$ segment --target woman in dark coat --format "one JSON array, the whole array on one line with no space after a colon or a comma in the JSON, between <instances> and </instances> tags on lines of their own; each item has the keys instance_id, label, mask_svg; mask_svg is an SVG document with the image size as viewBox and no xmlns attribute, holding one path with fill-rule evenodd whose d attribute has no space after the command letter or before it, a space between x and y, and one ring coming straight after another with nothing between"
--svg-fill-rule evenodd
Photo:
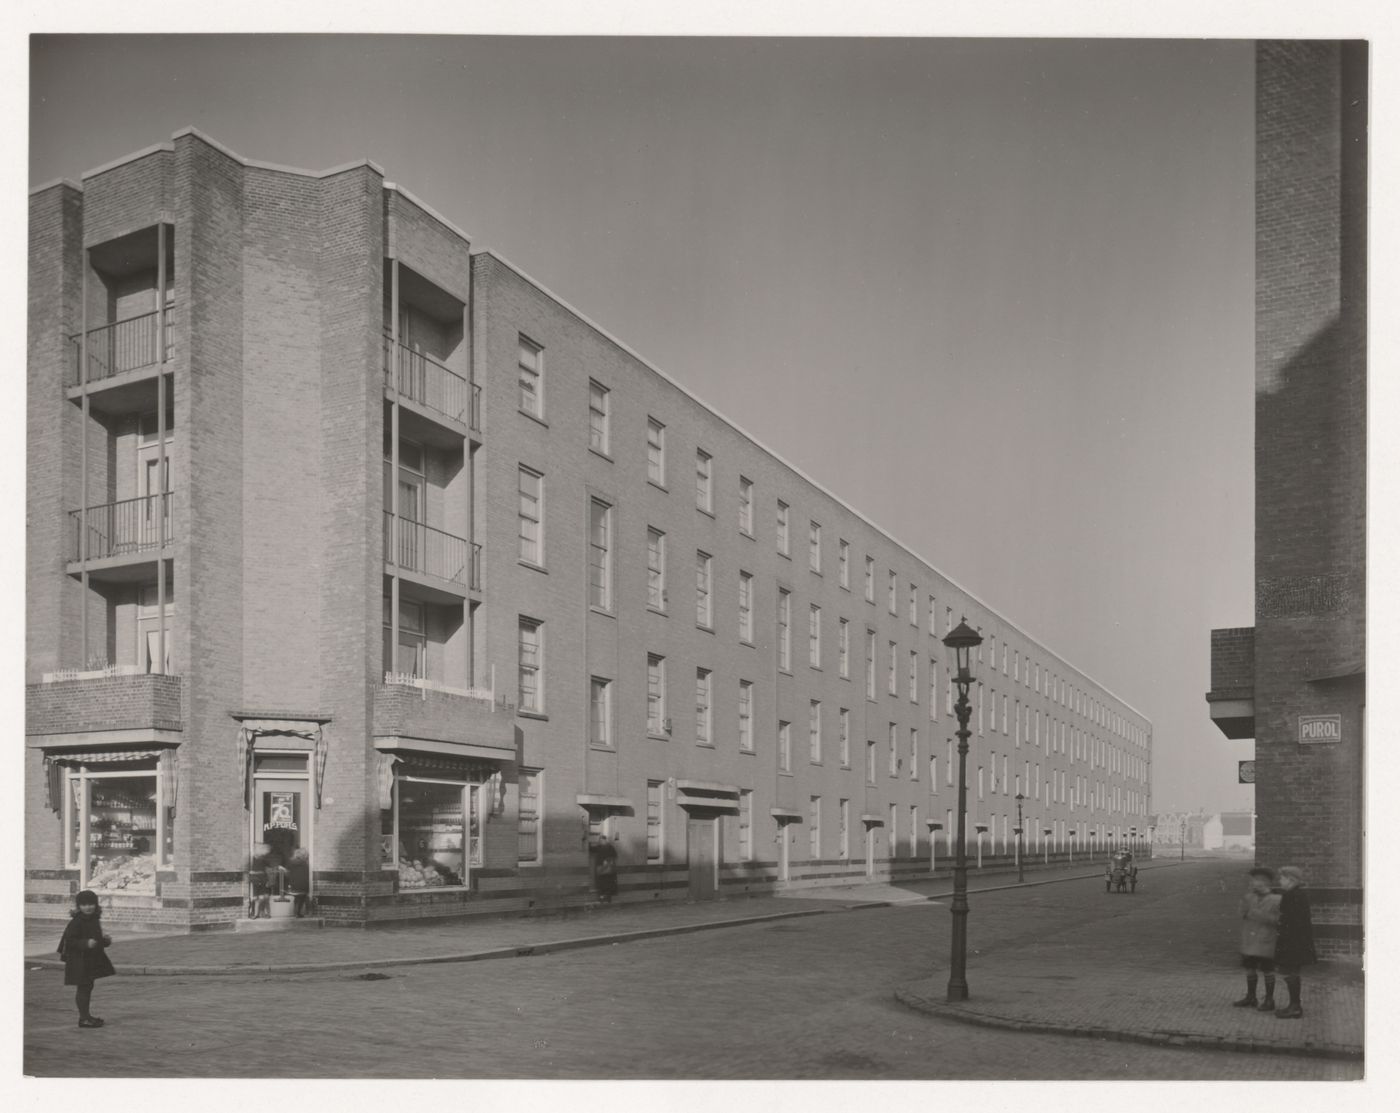
<instances>
[{"instance_id":1,"label":"woman in dark coat","mask_svg":"<svg viewBox=\"0 0 1400 1113\"><path fill-rule=\"evenodd\" d=\"M618 890L618 881L616 871L617 852L611 841L604 836L597 839L590 849L593 865L596 887L601 902L610 903Z\"/></svg>"},{"instance_id":2,"label":"woman in dark coat","mask_svg":"<svg viewBox=\"0 0 1400 1113\"><path fill-rule=\"evenodd\" d=\"M1289 1000L1286 1006L1275 1013L1276 1018L1293 1019L1302 1017L1300 966L1317 962L1309 902L1302 888L1302 873L1297 867L1285 866L1278 870L1281 893L1275 961L1289 994Z\"/></svg>"},{"instance_id":3,"label":"woman in dark coat","mask_svg":"<svg viewBox=\"0 0 1400 1113\"><path fill-rule=\"evenodd\" d=\"M64 984L76 986L76 1001L79 1012L78 1027L83 1028L103 1027L104 1021L91 1015L90 1002L95 979L114 975L115 971L106 953L106 948L111 945L111 937L102 931L101 910L96 894L90 890L83 890L76 897L76 908L60 939L58 952L65 962Z\"/></svg>"}]
</instances>

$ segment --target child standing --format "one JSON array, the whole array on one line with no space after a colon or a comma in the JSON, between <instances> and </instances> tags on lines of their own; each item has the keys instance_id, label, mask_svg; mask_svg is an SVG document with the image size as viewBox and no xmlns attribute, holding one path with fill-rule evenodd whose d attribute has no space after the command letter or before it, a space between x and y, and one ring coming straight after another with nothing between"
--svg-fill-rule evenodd
<instances>
[{"instance_id":1,"label":"child standing","mask_svg":"<svg viewBox=\"0 0 1400 1113\"><path fill-rule=\"evenodd\" d=\"M1294 1019L1302 1017L1300 966L1317 962L1309 902L1302 888L1302 873L1297 867L1285 866L1279 869L1279 883L1282 890L1279 911L1279 921L1275 957L1276 965L1283 977L1289 996L1287 1005L1275 1013L1276 1018Z\"/></svg>"},{"instance_id":2,"label":"child standing","mask_svg":"<svg viewBox=\"0 0 1400 1113\"><path fill-rule=\"evenodd\" d=\"M1250 887L1241 900L1240 911L1242 920L1241 939L1242 964L1246 970L1247 991L1245 996L1233 1003L1235 1007L1256 1007L1261 1011L1273 1011L1275 1007L1273 994L1275 987L1274 960L1281 897L1272 891L1274 872L1268 868L1257 866L1249 871ZM1265 996L1262 1002L1257 998L1256 989L1260 971L1265 976Z\"/></svg>"},{"instance_id":3,"label":"child standing","mask_svg":"<svg viewBox=\"0 0 1400 1113\"><path fill-rule=\"evenodd\" d=\"M64 984L76 986L76 1002L79 1013L78 1028L95 1028L103 1026L104 1021L91 1015L90 1003L94 980L116 974L105 951L112 943L111 937L103 932L101 924L101 911L96 894L90 890L84 890L77 894L76 908L60 939L58 952L65 962Z\"/></svg>"}]
</instances>

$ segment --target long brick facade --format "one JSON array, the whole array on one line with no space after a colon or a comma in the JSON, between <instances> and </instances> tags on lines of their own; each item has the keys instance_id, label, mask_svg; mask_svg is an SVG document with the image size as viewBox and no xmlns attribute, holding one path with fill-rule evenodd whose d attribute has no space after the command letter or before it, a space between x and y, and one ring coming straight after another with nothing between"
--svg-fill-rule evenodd
<instances>
[{"instance_id":1,"label":"long brick facade","mask_svg":"<svg viewBox=\"0 0 1400 1113\"><path fill-rule=\"evenodd\" d=\"M26 859L30 913L56 916L77 886L94 880L116 920L226 928L248 914L248 859L259 839L308 851L316 912L331 924L556 908L595 900L589 845L614 841L624 900L701 899L832 880L923 876L952 855L954 721L944 636L962 616L983 632L968 769L970 825L987 860L1013 855L1017 792L1023 793L1027 852L1038 858L1092 853L1148 834L1153 736L1150 721L680 387L496 253L472 251L467 235L367 162L317 173L255 163L194 131L31 196L29 583ZM664 477L650 470L648 422L664 425ZM740 580L747 582L748 630L741 626Z\"/></svg>"}]
</instances>

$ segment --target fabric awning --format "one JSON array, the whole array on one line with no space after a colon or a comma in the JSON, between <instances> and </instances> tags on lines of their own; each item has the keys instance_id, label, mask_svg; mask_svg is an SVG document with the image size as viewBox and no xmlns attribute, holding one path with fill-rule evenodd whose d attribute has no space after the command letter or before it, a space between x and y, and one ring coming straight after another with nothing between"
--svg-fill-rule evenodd
<instances>
[{"instance_id":1,"label":"fabric awning","mask_svg":"<svg viewBox=\"0 0 1400 1113\"><path fill-rule=\"evenodd\" d=\"M143 748L123 747L114 749L90 751L53 751L45 755L46 760L74 764L94 764L148 760L159 756L165 752L165 748Z\"/></svg>"}]
</instances>

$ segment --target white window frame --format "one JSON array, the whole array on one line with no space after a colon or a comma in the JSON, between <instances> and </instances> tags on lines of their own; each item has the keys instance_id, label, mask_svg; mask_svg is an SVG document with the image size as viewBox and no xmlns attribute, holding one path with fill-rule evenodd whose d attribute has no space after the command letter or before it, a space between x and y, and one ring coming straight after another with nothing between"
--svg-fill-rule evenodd
<instances>
[{"instance_id":1,"label":"white window frame","mask_svg":"<svg viewBox=\"0 0 1400 1113\"><path fill-rule=\"evenodd\" d=\"M786 556L790 555L789 504L780 499L776 502L776 540L777 552L781 555Z\"/></svg>"},{"instance_id":2,"label":"white window frame","mask_svg":"<svg viewBox=\"0 0 1400 1113\"><path fill-rule=\"evenodd\" d=\"M743 752L754 753L754 685L752 681L741 679L739 683L738 709L739 723L739 749Z\"/></svg>"},{"instance_id":3,"label":"white window frame","mask_svg":"<svg viewBox=\"0 0 1400 1113\"><path fill-rule=\"evenodd\" d=\"M613 749L612 708L612 679L596 676L590 676L589 711L589 723L590 745L602 748Z\"/></svg>"},{"instance_id":4,"label":"white window frame","mask_svg":"<svg viewBox=\"0 0 1400 1113\"><path fill-rule=\"evenodd\" d=\"M713 626L713 557L709 554L697 549L696 556L696 622L699 627L710 630Z\"/></svg>"},{"instance_id":5,"label":"white window frame","mask_svg":"<svg viewBox=\"0 0 1400 1113\"><path fill-rule=\"evenodd\" d=\"M648 481L654 485L664 489L666 484L665 425L656 419L649 416L647 432L647 469Z\"/></svg>"},{"instance_id":6,"label":"white window frame","mask_svg":"<svg viewBox=\"0 0 1400 1113\"><path fill-rule=\"evenodd\" d=\"M754 486L753 481L741 475L739 479L739 528L741 532L748 536L752 537L754 533Z\"/></svg>"},{"instance_id":7,"label":"white window frame","mask_svg":"<svg viewBox=\"0 0 1400 1113\"><path fill-rule=\"evenodd\" d=\"M80 764L75 767L64 766L62 780L63 806L62 810L63 854L65 868L80 871L80 888L87 888L91 879L90 855L79 849L91 846L90 818L93 810L89 788L94 781L150 777L154 781L156 822L154 856L157 868L167 867L172 863L166 852L167 828L170 822L164 797L164 781L158 761L153 768L119 769L101 765ZM79 785L79 799L75 805L73 787L74 782ZM81 808L77 817L73 814L75 806Z\"/></svg>"},{"instance_id":8,"label":"white window frame","mask_svg":"<svg viewBox=\"0 0 1400 1113\"><path fill-rule=\"evenodd\" d=\"M589 379L589 440L590 448L606 456L610 454L610 390L595 380Z\"/></svg>"},{"instance_id":9,"label":"white window frame","mask_svg":"<svg viewBox=\"0 0 1400 1113\"><path fill-rule=\"evenodd\" d=\"M822 667L821 621L822 614L821 606L814 604L809 604L809 666L818 669Z\"/></svg>"},{"instance_id":10,"label":"white window frame","mask_svg":"<svg viewBox=\"0 0 1400 1113\"><path fill-rule=\"evenodd\" d=\"M649 525L648 529L647 548L648 605L652 609L663 612L666 610L667 597L666 590L666 533Z\"/></svg>"},{"instance_id":11,"label":"white window frame","mask_svg":"<svg viewBox=\"0 0 1400 1113\"><path fill-rule=\"evenodd\" d=\"M543 866L544 790L544 769L520 766L517 775L517 865L523 868L539 868ZM534 852L531 858L520 857L520 847L525 833L522 829L526 812L524 806L526 798L525 785L528 778L533 778L535 809ZM463 860L469 859L469 852L465 852Z\"/></svg>"},{"instance_id":12,"label":"white window frame","mask_svg":"<svg viewBox=\"0 0 1400 1113\"><path fill-rule=\"evenodd\" d=\"M809 569L813 572L820 574L822 569L821 552L821 534L822 528L820 523L810 519L809 524Z\"/></svg>"},{"instance_id":13,"label":"white window frame","mask_svg":"<svg viewBox=\"0 0 1400 1113\"><path fill-rule=\"evenodd\" d=\"M518 560L534 567L544 567L545 517L545 487L544 474L523 464L518 464ZM527 535L527 523L532 523L536 534L532 542ZM533 493L526 490L526 479L534 480L535 489ZM527 545L534 545L534 555L527 553ZM527 498L533 506L527 508Z\"/></svg>"},{"instance_id":14,"label":"white window frame","mask_svg":"<svg viewBox=\"0 0 1400 1113\"><path fill-rule=\"evenodd\" d=\"M838 627L838 655L839 675L845 679L849 679L849 620L840 617Z\"/></svg>"},{"instance_id":15,"label":"white window frame","mask_svg":"<svg viewBox=\"0 0 1400 1113\"><path fill-rule=\"evenodd\" d=\"M647 725L648 733L653 736L664 736L667 703L666 694L666 659L664 655L649 653L647 661Z\"/></svg>"},{"instance_id":16,"label":"white window frame","mask_svg":"<svg viewBox=\"0 0 1400 1113\"><path fill-rule=\"evenodd\" d=\"M590 496L588 528L589 560L589 602L591 607L606 612L612 612L612 563L613 506L608 501L597 496ZM602 510L602 543L595 537L595 515L598 510ZM601 573L601 584L595 582L594 570Z\"/></svg>"},{"instance_id":17,"label":"white window frame","mask_svg":"<svg viewBox=\"0 0 1400 1113\"><path fill-rule=\"evenodd\" d=\"M873 604L875 599L875 562L873 557L867 556L865 560L865 599L869 602Z\"/></svg>"},{"instance_id":18,"label":"white window frame","mask_svg":"<svg viewBox=\"0 0 1400 1113\"><path fill-rule=\"evenodd\" d=\"M517 361L518 365L519 409L533 418L544 420L544 347L522 333L518 333ZM530 381L527 389L527 377Z\"/></svg>"},{"instance_id":19,"label":"white window frame","mask_svg":"<svg viewBox=\"0 0 1400 1113\"><path fill-rule=\"evenodd\" d=\"M840 587L849 589L849 563L850 549L849 542L844 539L838 539L838 582Z\"/></svg>"},{"instance_id":20,"label":"white window frame","mask_svg":"<svg viewBox=\"0 0 1400 1113\"><path fill-rule=\"evenodd\" d=\"M543 715L545 711L545 622L521 614L518 618L518 684L517 699L519 711L529 714ZM535 662L531 667L526 665L526 653L527 647L525 636L527 631L533 631L535 636L534 649ZM534 700L532 706L526 699L525 677L528 672L534 682Z\"/></svg>"},{"instance_id":21,"label":"white window frame","mask_svg":"<svg viewBox=\"0 0 1400 1113\"><path fill-rule=\"evenodd\" d=\"M809 798L809 860L819 860L821 856L821 796L812 794Z\"/></svg>"},{"instance_id":22,"label":"white window frame","mask_svg":"<svg viewBox=\"0 0 1400 1113\"><path fill-rule=\"evenodd\" d=\"M752 644L753 640L753 606L754 578L752 574L741 570L739 576L739 636L741 641Z\"/></svg>"},{"instance_id":23,"label":"white window frame","mask_svg":"<svg viewBox=\"0 0 1400 1113\"><path fill-rule=\"evenodd\" d=\"M838 718L839 726L840 763L843 768L850 768L850 710L844 707L839 709L839 714Z\"/></svg>"},{"instance_id":24,"label":"white window frame","mask_svg":"<svg viewBox=\"0 0 1400 1113\"><path fill-rule=\"evenodd\" d=\"M703 450L697 448L696 457L696 506L698 510L708 514L713 514L713 471L711 455Z\"/></svg>"},{"instance_id":25,"label":"white window frame","mask_svg":"<svg viewBox=\"0 0 1400 1113\"><path fill-rule=\"evenodd\" d=\"M712 724L713 690L713 675L711 670L697 667L696 674L696 745L710 746L714 744Z\"/></svg>"},{"instance_id":26,"label":"white window frame","mask_svg":"<svg viewBox=\"0 0 1400 1113\"><path fill-rule=\"evenodd\" d=\"M822 764L822 704L820 700L809 700L809 762L813 764Z\"/></svg>"},{"instance_id":27,"label":"white window frame","mask_svg":"<svg viewBox=\"0 0 1400 1113\"><path fill-rule=\"evenodd\" d=\"M651 863L665 863L665 782L648 780L646 799L646 862Z\"/></svg>"},{"instance_id":28,"label":"white window frame","mask_svg":"<svg viewBox=\"0 0 1400 1113\"><path fill-rule=\"evenodd\" d=\"M753 857L753 791L748 789L739 789L739 814L737 818L739 841L740 861L751 861Z\"/></svg>"},{"instance_id":29,"label":"white window frame","mask_svg":"<svg viewBox=\"0 0 1400 1113\"><path fill-rule=\"evenodd\" d=\"M779 719L777 733L779 768L780 772L791 772L791 766L790 723Z\"/></svg>"},{"instance_id":30,"label":"white window frame","mask_svg":"<svg viewBox=\"0 0 1400 1113\"><path fill-rule=\"evenodd\" d=\"M778 667L780 671L791 672L791 592L780 588L778 592L777 621L778 645Z\"/></svg>"}]
</instances>

